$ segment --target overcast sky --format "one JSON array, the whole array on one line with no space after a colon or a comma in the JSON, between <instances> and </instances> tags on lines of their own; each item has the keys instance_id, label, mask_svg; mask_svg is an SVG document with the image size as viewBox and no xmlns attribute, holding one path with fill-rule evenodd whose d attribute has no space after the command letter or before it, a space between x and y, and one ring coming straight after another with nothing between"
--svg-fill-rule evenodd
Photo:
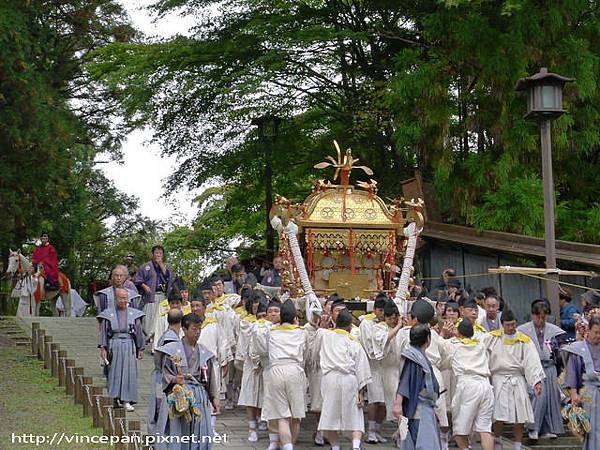
<instances>
[{"instance_id":1,"label":"overcast sky","mask_svg":"<svg viewBox=\"0 0 600 450\"><path fill-rule=\"evenodd\" d=\"M160 198L163 193L163 186L165 178L174 171L175 163L175 158L171 157L167 158L162 157L159 146L149 142L152 132L148 129L135 131L128 136L123 145L124 164L112 163L103 165L103 170L108 177L113 180L118 188L130 195L134 195L139 198L140 212L152 219L161 220L169 219L177 211L182 212L188 222L196 216L197 208L190 203L194 196L193 193L182 192L167 201ZM120 0L128 12L135 26L147 35L166 37L176 34L185 34L192 23L180 17L169 17L156 23L144 8L157 0Z\"/></svg>"}]
</instances>

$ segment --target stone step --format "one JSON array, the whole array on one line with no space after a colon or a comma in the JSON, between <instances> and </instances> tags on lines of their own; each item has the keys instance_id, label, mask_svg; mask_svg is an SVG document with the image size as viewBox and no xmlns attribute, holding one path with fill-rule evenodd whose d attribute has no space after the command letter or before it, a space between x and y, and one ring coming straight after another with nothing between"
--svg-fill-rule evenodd
<instances>
[{"instance_id":1,"label":"stone step","mask_svg":"<svg viewBox=\"0 0 600 450\"><path fill-rule=\"evenodd\" d=\"M93 385L105 387L106 383L99 362L97 345L98 339L98 324L94 317L74 318L56 318L44 317L13 319L7 320L0 316L0 327L12 321L14 325L22 328L23 335L16 339L29 345L29 341L23 339L31 336L31 322L40 322L40 328L45 330L47 335L53 336L53 342L60 344L60 350L66 350L69 358L76 359L76 366L84 367L84 374L93 377ZM233 410L225 411L217 417L217 425L216 430L220 433L228 433L228 444L214 445L214 449L223 448L264 450L268 445L268 432L259 432L259 442L252 444L247 441L247 422L244 408L238 407ZM150 380L153 361L148 349L143 360L138 362L139 400L133 413L127 413L127 419L140 420L142 426L142 432L146 432L146 415L148 398L152 390ZM553 441L541 439L531 447L525 438L523 450L533 449L540 450L573 450L581 448L573 438L563 437ZM315 450L329 447L316 447L311 439L316 427L316 415L308 414L302 425L299 441L295 448ZM389 443L374 445L364 444L365 449L390 450L396 448L390 439ZM503 441L504 449L512 449L510 430L506 427L506 435ZM389 436L395 431L392 423L385 423L383 429L383 434ZM349 447L349 442L342 438L341 443L343 448ZM477 443L472 449L481 449Z\"/></svg>"}]
</instances>

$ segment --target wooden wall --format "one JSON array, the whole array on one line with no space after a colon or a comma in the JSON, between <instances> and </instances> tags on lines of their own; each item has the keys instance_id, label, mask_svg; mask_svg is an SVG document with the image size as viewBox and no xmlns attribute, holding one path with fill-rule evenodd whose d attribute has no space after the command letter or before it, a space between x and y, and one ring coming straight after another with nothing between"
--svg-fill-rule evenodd
<instances>
[{"instance_id":1,"label":"wooden wall","mask_svg":"<svg viewBox=\"0 0 600 450\"><path fill-rule=\"evenodd\" d=\"M508 274L501 275L487 274L487 269L503 265L544 267L544 262L538 259L528 260L507 254L500 254L476 248L458 245L432 239L427 239L427 243L418 253L417 260L415 265L418 276L425 278L425 284L429 290L435 288L443 270L450 267L455 269L458 275L486 275L462 278L463 287L474 292L485 287L493 286L517 316L520 323L530 320L530 305L532 301L544 295L544 281L520 275ZM561 281L597 288L599 282L588 277L561 277ZM579 297L586 289L569 287L573 293L573 303L580 307ZM581 270L594 270L586 267L577 267ZM558 262L560 268L568 268Z\"/></svg>"}]
</instances>

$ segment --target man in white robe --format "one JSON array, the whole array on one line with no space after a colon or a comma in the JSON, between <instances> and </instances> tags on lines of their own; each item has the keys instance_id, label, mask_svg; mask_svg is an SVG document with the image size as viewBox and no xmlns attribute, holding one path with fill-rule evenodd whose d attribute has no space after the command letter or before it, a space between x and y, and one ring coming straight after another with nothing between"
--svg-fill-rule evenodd
<instances>
[{"instance_id":1,"label":"man in white robe","mask_svg":"<svg viewBox=\"0 0 600 450\"><path fill-rule=\"evenodd\" d=\"M307 400L310 405L309 411L316 415L317 428L319 422L322 405L321 387L322 373L320 366L320 358L319 347L314 345L322 316L313 313L312 322L307 323L304 327L307 337L307 350L305 354L305 371L307 378L308 385L307 394ZM317 429L314 434L313 438L315 445L320 446L324 445L324 435L322 431Z\"/></svg>"},{"instance_id":2,"label":"man in white robe","mask_svg":"<svg viewBox=\"0 0 600 450\"><path fill-rule=\"evenodd\" d=\"M474 337L473 323L465 317L458 326L458 337L450 339L453 346L453 351L451 362L452 370L456 379L456 386L452 404L453 432L455 440L460 450L465 450L469 448L468 438L474 432L480 434L482 450L493 450L494 442L492 431L492 422L494 407L494 398L493 389L489 380L490 374L488 352L483 343Z\"/></svg>"},{"instance_id":3,"label":"man in white robe","mask_svg":"<svg viewBox=\"0 0 600 450\"><path fill-rule=\"evenodd\" d=\"M376 324L373 328L373 344L375 357L381 362L381 372L383 389L387 420L394 420L392 409L398 385L400 370L401 355L396 336L402 327L398 309L395 303L391 299L384 305L384 321Z\"/></svg>"},{"instance_id":4,"label":"man in white robe","mask_svg":"<svg viewBox=\"0 0 600 450\"><path fill-rule=\"evenodd\" d=\"M374 304L373 313L361 316L361 322L358 328L359 341L363 347L367 355L371 372L372 382L367 386L368 402L368 429L366 441L370 443L388 442L380 433L382 424L386 416L381 367L381 358L378 359L379 352L374 351L379 346L373 342L374 336L373 332L374 326L378 323L384 322L384 308L388 297L384 294L376 297Z\"/></svg>"},{"instance_id":5,"label":"man in white robe","mask_svg":"<svg viewBox=\"0 0 600 450\"><path fill-rule=\"evenodd\" d=\"M159 338L165 333L169 326L167 316L168 312L172 309L179 309L184 315L192 312L189 303L185 309L183 306L182 298L178 289L174 287L169 293L168 300L168 306L166 310L163 309L163 304L161 303L157 311L157 317L155 321L155 329L154 333L155 339L153 345L153 352L158 347L165 344L159 344Z\"/></svg>"},{"instance_id":6,"label":"man in white robe","mask_svg":"<svg viewBox=\"0 0 600 450\"><path fill-rule=\"evenodd\" d=\"M326 432L332 450L340 450L339 439L339 432L351 432L353 450L359 450L361 446L361 439L364 432L363 394L366 387L371 380L370 368L366 354L358 341L350 332L352 325L352 315L347 311L343 311L338 314L335 329L319 328L314 345L320 356L320 366L323 374L321 384L321 392L323 399L323 404L318 429Z\"/></svg>"},{"instance_id":7,"label":"man in white robe","mask_svg":"<svg viewBox=\"0 0 600 450\"><path fill-rule=\"evenodd\" d=\"M280 441L283 450L292 450L299 434L301 419L305 417L306 406L305 401L306 376L304 370L304 356L306 348L306 332L297 323L296 310L292 301L288 301L282 305L280 314L281 323L275 326L258 330L255 336L255 347L258 354L262 356L268 356L268 366L264 373L265 395L263 405L262 415L265 420L276 422Z\"/></svg>"},{"instance_id":8,"label":"man in white robe","mask_svg":"<svg viewBox=\"0 0 600 450\"><path fill-rule=\"evenodd\" d=\"M266 372L269 365L269 354L264 352L265 338L268 335L270 328L279 324L281 320L281 303L277 300L272 300L266 304L266 297L263 303L262 299L257 309L257 320L253 327L251 339L249 346L249 354L256 376L257 374L258 380L254 380L259 387L258 392L254 391L252 395L256 395L256 401L261 411L261 423L267 423L263 413L264 404L267 379ZM277 422L268 423L269 435L269 445L268 450L276 450L280 448L279 441L279 428Z\"/></svg>"},{"instance_id":9,"label":"man in white robe","mask_svg":"<svg viewBox=\"0 0 600 450\"><path fill-rule=\"evenodd\" d=\"M477 340L482 340L487 331L477 320L478 314L478 306L475 300L466 298L468 299L461 299L462 303L460 304L461 314L461 318L457 321L456 326L458 326L464 318L469 319L473 325L474 333L473 338Z\"/></svg>"},{"instance_id":10,"label":"man in white robe","mask_svg":"<svg viewBox=\"0 0 600 450\"><path fill-rule=\"evenodd\" d=\"M528 336L517 330L517 321L511 310L505 310L501 318L502 328L490 332L484 340L489 353L489 365L492 376L492 382L495 397L493 418L496 447L502 448L501 439L503 423L514 424L514 450L520 450L523 434L524 424L534 422L534 415L528 393L528 385L539 397L542 387L542 382L545 378L544 370L537 355L535 345Z\"/></svg>"}]
</instances>

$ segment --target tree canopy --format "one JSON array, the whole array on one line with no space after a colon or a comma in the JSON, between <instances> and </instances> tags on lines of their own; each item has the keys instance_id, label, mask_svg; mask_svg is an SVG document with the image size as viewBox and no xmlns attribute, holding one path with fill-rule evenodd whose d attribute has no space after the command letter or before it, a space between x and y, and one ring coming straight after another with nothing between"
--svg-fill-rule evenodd
<instances>
[{"instance_id":1,"label":"tree canopy","mask_svg":"<svg viewBox=\"0 0 600 450\"><path fill-rule=\"evenodd\" d=\"M160 0L151 7L158 16L175 13L194 17L197 25L187 34L168 39L111 44L96 51L89 72L111 92L119 95L128 125L152 124L165 154L177 155L181 164L166 186L172 190L218 184L224 189L211 190L201 199L205 204L195 226L196 238L205 247L234 238L263 239L264 157L272 154L275 192L297 200L309 193L309 180L327 175L315 173L311 166L332 150L331 141L336 138L375 171L382 196L401 195L398 181L412 176L417 167L434 186L444 220L482 228L536 235L543 234L543 206L539 136L535 124L525 121L525 95L514 90L516 80L544 68L578 79L564 91L568 113L553 124L555 186L557 193L557 235L564 239L600 243L598 194L600 190L598 60L600 12L594 2L574 0L541 3L531 0L425 0L402 2L387 0ZM252 118L269 114L286 119L275 143L259 142L249 123Z\"/></svg>"},{"instance_id":2,"label":"tree canopy","mask_svg":"<svg viewBox=\"0 0 600 450\"><path fill-rule=\"evenodd\" d=\"M110 269L102 264L120 257L110 245L116 235L125 240L141 228L148 229L147 219L136 216L137 200L119 191L98 167L96 157L119 158L121 137L127 129L114 125L113 118L120 114L120 105L102 85L92 80L84 67L90 52L109 43L129 41L136 33L118 2L103 0L35 1L10 0L1 3L0 10L0 205L4 217L0 224L0 244L3 266L6 262L8 247L17 248L29 242L43 231L48 231L60 257L67 260L66 271L76 286L95 273L103 274Z\"/></svg>"}]
</instances>

